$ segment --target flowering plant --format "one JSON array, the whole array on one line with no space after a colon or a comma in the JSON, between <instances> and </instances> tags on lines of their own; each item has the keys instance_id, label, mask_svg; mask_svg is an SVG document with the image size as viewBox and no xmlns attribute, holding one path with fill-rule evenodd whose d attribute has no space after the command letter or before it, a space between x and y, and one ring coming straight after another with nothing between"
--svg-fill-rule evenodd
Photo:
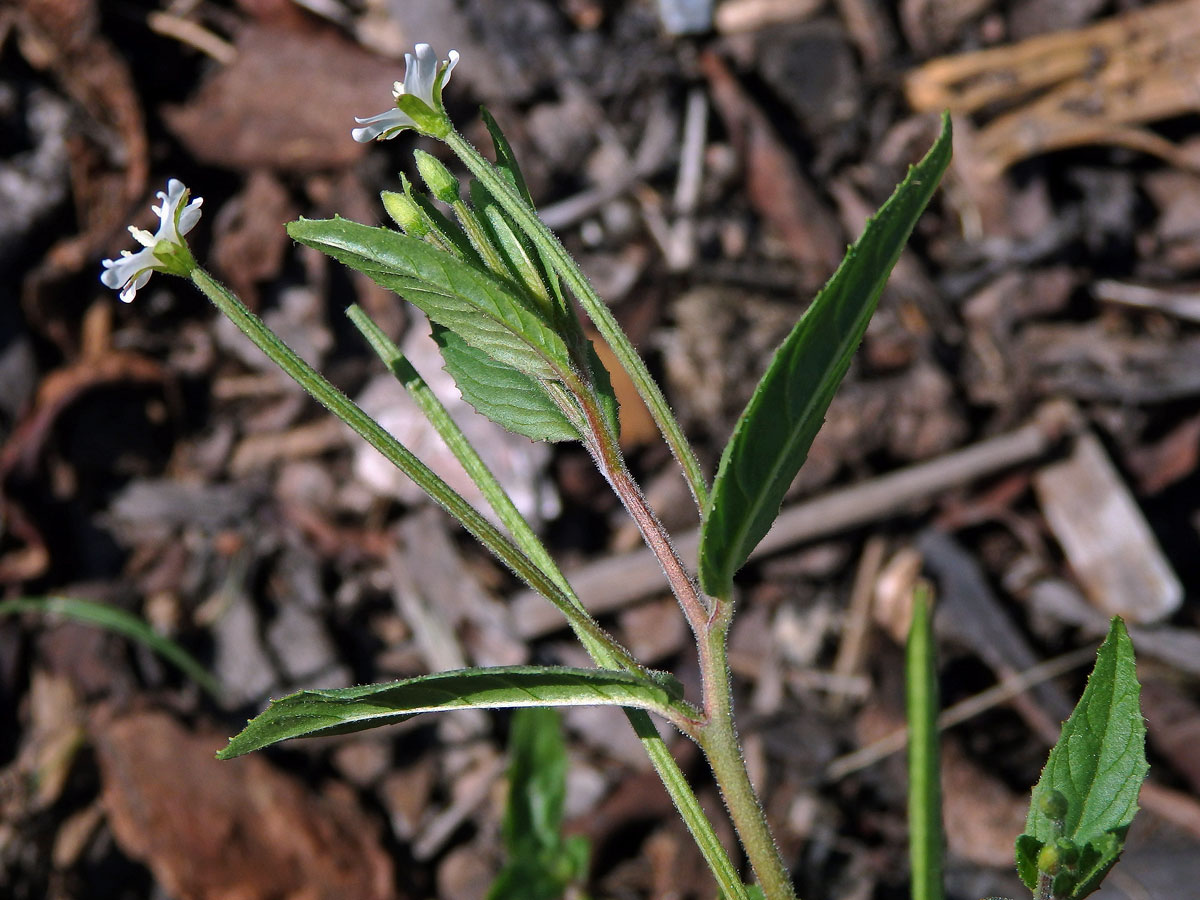
<instances>
[{"instance_id":1,"label":"flowering plant","mask_svg":"<svg viewBox=\"0 0 1200 900\"><path fill-rule=\"evenodd\" d=\"M398 293L426 314L448 370L471 405L500 425L534 440L580 441L629 513L658 561L696 641L702 683L700 697L690 699L671 674L650 670L599 625L494 476L384 331L356 306L347 314L376 353L404 383L490 504L498 527L301 358L194 260L183 238L199 220L201 203L173 178L155 211L161 223L156 234L130 229L144 249L105 261L102 281L130 302L155 270L187 277L277 364L437 501L513 573L557 608L593 659L596 668L521 666L466 669L347 689L304 691L273 702L218 754L231 758L290 738L357 731L444 709L600 705L622 706L727 900L794 898L793 887L742 759L734 724L725 642L735 610L734 577L771 526L866 329L886 280L950 160L950 123L888 199L773 357L732 434L711 484L647 367L573 258L539 218L512 149L495 121L484 112L496 159L492 163L454 129L441 95L460 57L454 50L442 61L427 43L417 45L393 91L394 108L358 121L351 135L357 141L386 140L410 129L443 142L472 176L464 200L459 179L432 155L418 152L415 161L428 195L407 181L381 198L397 229L335 219L291 222L287 233ZM620 446L617 404L609 374L583 330L579 310L590 319L645 402L691 489L701 526L698 566L684 560L630 472ZM1128 803L1118 817L1090 823L1091 831L1032 819L1025 849L1036 882L1076 893L1041 893L1038 900L1079 895L1120 849L1113 842L1136 807ZM710 766L758 884L747 887L650 717L651 712L699 744ZM936 768L914 800L914 821L926 823L914 845L914 867L926 875L916 897L938 898ZM928 773L933 759L930 689L913 691L914 771ZM913 684L930 686L928 636L912 655ZM1135 759L1126 766L1131 778L1139 773Z\"/></svg>"}]
</instances>

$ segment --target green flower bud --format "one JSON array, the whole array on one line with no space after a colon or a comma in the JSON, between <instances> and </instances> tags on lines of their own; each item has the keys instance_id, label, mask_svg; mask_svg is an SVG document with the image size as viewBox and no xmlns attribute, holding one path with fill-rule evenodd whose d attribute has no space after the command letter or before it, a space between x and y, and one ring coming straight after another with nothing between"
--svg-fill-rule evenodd
<instances>
[{"instance_id":1,"label":"green flower bud","mask_svg":"<svg viewBox=\"0 0 1200 900\"><path fill-rule=\"evenodd\" d=\"M1039 797L1039 810L1050 819L1060 821L1066 818L1069 810L1069 803L1064 794L1056 790L1051 790Z\"/></svg>"},{"instance_id":2,"label":"green flower bud","mask_svg":"<svg viewBox=\"0 0 1200 900\"><path fill-rule=\"evenodd\" d=\"M405 235L420 239L429 234L431 230L420 209L410 197L403 193L388 191L382 191L381 197L385 210Z\"/></svg>"},{"instance_id":3,"label":"green flower bud","mask_svg":"<svg viewBox=\"0 0 1200 900\"><path fill-rule=\"evenodd\" d=\"M417 150L414 154L419 174L427 186L432 196L445 203L452 205L461 201L459 181L441 162L431 155L423 151Z\"/></svg>"},{"instance_id":4,"label":"green flower bud","mask_svg":"<svg viewBox=\"0 0 1200 900\"><path fill-rule=\"evenodd\" d=\"M1060 837L1054 843L1054 847L1057 852L1060 863L1068 869L1074 869L1078 863L1080 856L1080 852L1077 846L1069 839Z\"/></svg>"},{"instance_id":5,"label":"green flower bud","mask_svg":"<svg viewBox=\"0 0 1200 900\"><path fill-rule=\"evenodd\" d=\"M1058 848L1051 844L1045 844L1038 853L1037 862L1037 867L1039 872L1049 875L1054 875L1058 873L1063 865Z\"/></svg>"}]
</instances>

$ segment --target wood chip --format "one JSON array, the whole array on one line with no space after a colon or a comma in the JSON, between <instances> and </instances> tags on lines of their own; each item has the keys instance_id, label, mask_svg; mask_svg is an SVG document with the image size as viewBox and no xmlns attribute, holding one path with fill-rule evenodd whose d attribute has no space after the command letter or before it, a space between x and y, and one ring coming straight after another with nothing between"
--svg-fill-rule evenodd
<instances>
[{"instance_id":1,"label":"wood chip","mask_svg":"<svg viewBox=\"0 0 1200 900\"><path fill-rule=\"evenodd\" d=\"M991 120L979 133L977 147L992 178L1019 160L1054 150L1090 144L1116 144L1157 155L1181 167L1195 168L1198 163L1170 141L1140 126L1163 119L1196 113L1200 107L1195 85L1200 69L1200 0L1153 4L1081 29L1040 35L1012 45L932 60L909 75L905 88L910 102L919 111L949 110L965 115L1004 106L1015 107Z\"/></svg>"},{"instance_id":2,"label":"wood chip","mask_svg":"<svg viewBox=\"0 0 1200 900\"><path fill-rule=\"evenodd\" d=\"M373 56L331 32L319 34L297 32L277 27L244 26L239 32L234 63L214 71L188 103L164 110L164 117L169 127L199 160L218 166L246 170L261 168L307 173L353 164L367 152L365 146L348 139L354 115L366 116L388 107L387 87L396 76L396 64ZM312 77L319 72L337 73L337 77Z\"/></svg>"},{"instance_id":3,"label":"wood chip","mask_svg":"<svg viewBox=\"0 0 1200 900\"><path fill-rule=\"evenodd\" d=\"M1142 624L1159 621L1171 615L1182 602L1183 588L1162 552L1143 515L1097 438L1090 434L1082 434L1069 459L1047 466L1035 475L1034 484L1044 513L1088 599L1107 615L1120 615L1131 622Z\"/></svg>"},{"instance_id":4,"label":"wood chip","mask_svg":"<svg viewBox=\"0 0 1200 900\"><path fill-rule=\"evenodd\" d=\"M185 900L330 900L349 896L366 900L392 900L396 897L391 859L380 844L377 825L367 818L346 786L333 785L322 794L312 792L295 779L272 768L261 755L222 763L213 754L225 741L219 733L188 731L164 713L142 712L93 726L109 825L123 853L147 864L167 895Z\"/></svg>"}]
</instances>

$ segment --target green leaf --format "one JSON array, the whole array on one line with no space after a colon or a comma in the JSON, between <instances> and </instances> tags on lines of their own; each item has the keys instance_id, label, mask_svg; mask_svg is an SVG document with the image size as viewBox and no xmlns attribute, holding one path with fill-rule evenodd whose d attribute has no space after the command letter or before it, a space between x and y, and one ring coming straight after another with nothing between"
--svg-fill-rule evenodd
<instances>
[{"instance_id":1,"label":"green leaf","mask_svg":"<svg viewBox=\"0 0 1200 900\"><path fill-rule=\"evenodd\" d=\"M700 582L708 594L722 598L729 594L734 576L775 520L785 494L804 461L835 392L861 340L888 277L918 219L935 190L951 156L951 126L946 116L940 137L871 220L830 279L778 350L741 416L721 460L703 522L700 547Z\"/></svg>"},{"instance_id":2,"label":"green leaf","mask_svg":"<svg viewBox=\"0 0 1200 900\"><path fill-rule=\"evenodd\" d=\"M480 113L492 139L496 158L496 167L515 188L530 207L535 206L513 150L493 116L486 108L481 107Z\"/></svg>"},{"instance_id":3,"label":"green leaf","mask_svg":"<svg viewBox=\"0 0 1200 900\"><path fill-rule=\"evenodd\" d=\"M1096 891L1114 864L1118 861L1123 849L1124 835L1115 833L1106 834L1094 841L1087 844L1083 849L1078 870L1072 877L1073 887L1067 896L1074 900L1085 897Z\"/></svg>"},{"instance_id":4,"label":"green leaf","mask_svg":"<svg viewBox=\"0 0 1200 900\"><path fill-rule=\"evenodd\" d=\"M1039 878L1038 857L1043 847L1064 837L1080 849L1080 864L1054 878L1057 895L1077 900L1093 892L1121 853L1124 836L1137 810L1137 796L1148 769L1144 750L1145 730L1139 703L1140 690L1132 645L1121 618L1114 618L1082 697L1065 725L1034 790L1025 832L1016 842L1017 870L1027 886L1036 891Z\"/></svg>"},{"instance_id":5,"label":"green leaf","mask_svg":"<svg viewBox=\"0 0 1200 900\"><path fill-rule=\"evenodd\" d=\"M509 743L510 760L508 801L502 825L502 833L508 860L487 894L489 900L558 900L571 883L579 881L586 875L589 847L585 838L566 838L562 833L568 759L558 712L551 708L519 709L513 717Z\"/></svg>"},{"instance_id":6,"label":"green leaf","mask_svg":"<svg viewBox=\"0 0 1200 900\"><path fill-rule=\"evenodd\" d=\"M485 187L477 180L471 180L470 191L472 205L489 240L501 259L507 276L524 287L529 297L540 305L548 309L552 308L551 294L546 285L545 276L539 261L535 261L536 252L530 243L518 236L505 213Z\"/></svg>"},{"instance_id":7,"label":"green leaf","mask_svg":"<svg viewBox=\"0 0 1200 900\"><path fill-rule=\"evenodd\" d=\"M556 441L579 440L580 434L538 381L509 366L503 364L467 343L456 333L434 323L433 336L440 348L447 373L451 375L465 400L477 411L502 427L536 441Z\"/></svg>"},{"instance_id":8,"label":"green leaf","mask_svg":"<svg viewBox=\"0 0 1200 900\"><path fill-rule=\"evenodd\" d=\"M414 190L408 178L402 172L400 175L403 193L414 205L429 232L434 235L446 251L459 258L481 267L483 264L467 236L457 224L444 215L430 199L419 191Z\"/></svg>"},{"instance_id":9,"label":"green leaf","mask_svg":"<svg viewBox=\"0 0 1200 900\"><path fill-rule=\"evenodd\" d=\"M170 662L212 696L219 699L221 692L220 685L206 669L178 643L157 633L147 622L132 614L108 604L83 599L59 596L39 598L21 598L0 602L0 617L23 612L34 612L45 615L56 615L99 627L141 643Z\"/></svg>"},{"instance_id":10,"label":"green leaf","mask_svg":"<svg viewBox=\"0 0 1200 900\"><path fill-rule=\"evenodd\" d=\"M288 224L288 232L296 241L320 250L407 298L433 321L462 336L465 341L500 362L535 378L554 381L570 375L570 357L565 342L517 288L437 248L386 228L373 227L337 218L330 220L300 220Z\"/></svg>"},{"instance_id":11,"label":"green leaf","mask_svg":"<svg viewBox=\"0 0 1200 900\"><path fill-rule=\"evenodd\" d=\"M218 753L218 758L229 759L292 738L350 733L399 722L421 713L472 708L504 708L538 706L609 705L650 710L668 717L695 717L696 711L673 697L667 689L655 681L627 672L559 667L514 666L455 670L388 683L339 689L302 691L272 702Z\"/></svg>"},{"instance_id":12,"label":"green leaf","mask_svg":"<svg viewBox=\"0 0 1200 900\"><path fill-rule=\"evenodd\" d=\"M567 755L557 710L547 707L519 709L513 716L509 740L509 799L502 826L503 841L511 854L530 849L556 849L561 841L561 828L566 789Z\"/></svg>"}]
</instances>

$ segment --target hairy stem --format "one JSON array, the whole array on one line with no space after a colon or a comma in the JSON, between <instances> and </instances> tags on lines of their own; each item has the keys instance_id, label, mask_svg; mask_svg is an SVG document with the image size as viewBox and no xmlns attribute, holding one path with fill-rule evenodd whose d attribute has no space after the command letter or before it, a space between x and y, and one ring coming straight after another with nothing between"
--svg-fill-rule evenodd
<instances>
[{"instance_id":1,"label":"hairy stem","mask_svg":"<svg viewBox=\"0 0 1200 900\"><path fill-rule=\"evenodd\" d=\"M719 606L720 611L706 634L709 650L707 657L712 670L705 674L705 682L710 686L705 698L705 707L708 717L698 741L708 760L744 849L767 900L797 900L790 876L771 833L760 801L752 784L742 756L732 716L731 686L726 654L726 641L731 603L727 601Z\"/></svg>"}]
</instances>

